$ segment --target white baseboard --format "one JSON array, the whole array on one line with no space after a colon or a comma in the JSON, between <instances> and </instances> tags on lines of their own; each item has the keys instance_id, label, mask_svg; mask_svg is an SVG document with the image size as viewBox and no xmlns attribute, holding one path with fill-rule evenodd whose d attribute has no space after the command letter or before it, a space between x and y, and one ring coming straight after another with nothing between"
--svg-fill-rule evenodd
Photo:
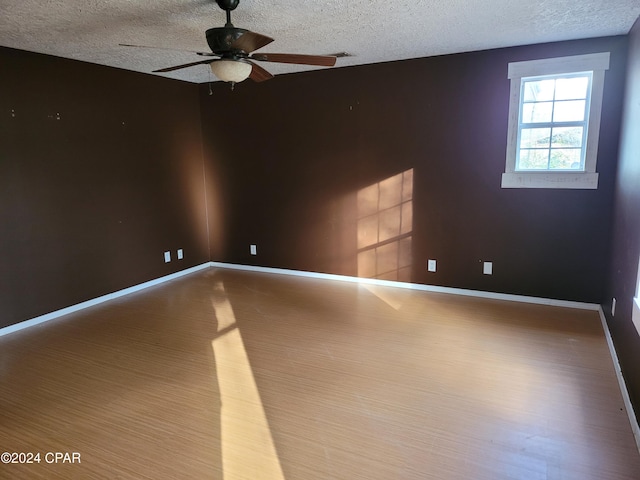
<instances>
[{"instance_id":1,"label":"white baseboard","mask_svg":"<svg viewBox=\"0 0 640 480\"><path fill-rule=\"evenodd\" d=\"M608 346L613 363L620 390L622 395L625 407L629 420L638 450L640 453L640 426L636 417L633 406L630 399L624 378L622 373L617 354L604 313L601 307L598 310Z\"/></svg>"},{"instance_id":2,"label":"white baseboard","mask_svg":"<svg viewBox=\"0 0 640 480\"><path fill-rule=\"evenodd\" d=\"M200 265L93 299L5 327L0 329L0 336L6 335L101 303L151 287L197 271L212 267L297 276L383 286L387 286L433 292L519 302L591 310L599 310L599 305L595 304L499 293L463 289L376 279L286 269L216 262L207 262Z\"/></svg>"},{"instance_id":3,"label":"white baseboard","mask_svg":"<svg viewBox=\"0 0 640 480\"><path fill-rule=\"evenodd\" d=\"M6 335L33 326L46 322L77 311L145 289L183 276L206 268L210 268L210 261L203 264L193 267L162 277L99 297L77 304L52 312L24 321L0 329L0 336Z\"/></svg>"},{"instance_id":4,"label":"white baseboard","mask_svg":"<svg viewBox=\"0 0 640 480\"><path fill-rule=\"evenodd\" d=\"M224 263L220 262L210 262L211 267L225 268L249 271L280 274L341 281L364 284L370 284L382 286L387 286L433 292L501 300L545 305L596 311L600 308L599 304L559 300L527 296L480 291L430 285L385 280L365 278L341 275L266 267Z\"/></svg>"}]
</instances>

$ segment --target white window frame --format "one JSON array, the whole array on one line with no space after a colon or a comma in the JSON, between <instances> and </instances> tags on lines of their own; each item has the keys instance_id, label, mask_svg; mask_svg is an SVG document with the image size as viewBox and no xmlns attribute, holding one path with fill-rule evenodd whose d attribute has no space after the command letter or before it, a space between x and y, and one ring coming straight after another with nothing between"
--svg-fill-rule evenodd
<instances>
[{"instance_id":1,"label":"white window frame","mask_svg":"<svg viewBox=\"0 0 640 480\"><path fill-rule=\"evenodd\" d=\"M632 321L639 335L640 333L640 260L639 258L638 267L637 279L636 288L636 294L633 299L632 312Z\"/></svg>"},{"instance_id":2,"label":"white window frame","mask_svg":"<svg viewBox=\"0 0 640 480\"><path fill-rule=\"evenodd\" d=\"M509 108L506 163L502 179L502 188L553 188L576 189L598 189L598 174L596 170L605 71L609 69L609 52L583 55L508 63L508 77L511 81ZM573 74L582 72L592 72L592 77L588 124L586 137L584 169L580 171L552 170L533 171L516 169L520 112L522 101L521 87L523 78L554 75Z\"/></svg>"}]
</instances>

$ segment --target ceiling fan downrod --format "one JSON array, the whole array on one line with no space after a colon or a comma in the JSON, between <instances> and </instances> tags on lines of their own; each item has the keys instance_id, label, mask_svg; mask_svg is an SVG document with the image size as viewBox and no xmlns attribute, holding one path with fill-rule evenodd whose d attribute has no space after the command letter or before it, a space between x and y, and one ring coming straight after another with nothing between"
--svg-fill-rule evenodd
<instances>
[{"instance_id":1,"label":"ceiling fan downrod","mask_svg":"<svg viewBox=\"0 0 640 480\"><path fill-rule=\"evenodd\" d=\"M233 27L231 20L231 11L236 9L239 3L239 0L216 0L216 2L221 9L225 10L226 14L226 23L225 27Z\"/></svg>"}]
</instances>

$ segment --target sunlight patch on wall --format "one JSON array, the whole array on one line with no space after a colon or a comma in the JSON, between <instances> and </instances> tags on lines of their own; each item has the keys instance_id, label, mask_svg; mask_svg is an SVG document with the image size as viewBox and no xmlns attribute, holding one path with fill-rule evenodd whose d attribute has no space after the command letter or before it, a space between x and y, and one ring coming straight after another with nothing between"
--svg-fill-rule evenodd
<instances>
[{"instance_id":1,"label":"sunlight patch on wall","mask_svg":"<svg viewBox=\"0 0 640 480\"><path fill-rule=\"evenodd\" d=\"M220 393L221 411L221 444L224 478L262 478L272 480L285 480L271 432L240 332L236 325L236 321L232 306L225 293L223 284L219 282L214 288L215 294L212 301L218 323L219 337L212 341Z\"/></svg>"},{"instance_id":2,"label":"sunlight patch on wall","mask_svg":"<svg viewBox=\"0 0 640 480\"><path fill-rule=\"evenodd\" d=\"M357 196L357 273L359 277L375 278L411 282L413 208L413 168L359 190Z\"/></svg>"},{"instance_id":3,"label":"sunlight patch on wall","mask_svg":"<svg viewBox=\"0 0 640 480\"><path fill-rule=\"evenodd\" d=\"M207 254L209 247L209 234L207 225L205 184L203 178L203 163L200 138L194 135L190 129L186 129L177 137L172 145L174 157L178 160L172 165L173 169L172 174L180 182L180 193L184 201L181 211L188 220L193 239L197 242L199 253ZM194 260L196 252L186 252L190 258Z\"/></svg>"}]
</instances>

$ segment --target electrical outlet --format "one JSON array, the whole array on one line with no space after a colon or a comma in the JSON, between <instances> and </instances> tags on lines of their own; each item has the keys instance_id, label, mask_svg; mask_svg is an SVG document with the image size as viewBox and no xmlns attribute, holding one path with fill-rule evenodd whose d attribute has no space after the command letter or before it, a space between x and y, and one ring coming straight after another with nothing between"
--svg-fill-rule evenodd
<instances>
[{"instance_id":1,"label":"electrical outlet","mask_svg":"<svg viewBox=\"0 0 640 480\"><path fill-rule=\"evenodd\" d=\"M427 262L427 270L430 272L436 272L436 260L434 259L429 259Z\"/></svg>"},{"instance_id":2,"label":"electrical outlet","mask_svg":"<svg viewBox=\"0 0 640 480\"><path fill-rule=\"evenodd\" d=\"M257 246L253 244L251 244L250 247L250 254L253 255L257 255Z\"/></svg>"},{"instance_id":3,"label":"electrical outlet","mask_svg":"<svg viewBox=\"0 0 640 480\"><path fill-rule=\"evenodd\" d=\"M483 265L483 274L488 275L492 275L492 262L484 262Z\"/></svg>"},{"instance_id":4,"label":"electrical outlet","mask_svg":"<svg viewBox=\"0 0 640 480\"><path fill-rule=\"evenodd\" d=\"M611 315L614 316L615 316L616 304L617 302L615 297L613 297L612 300Z\"/></svg>"},{"instance_id":5,"label":"electrical outlet","mask_svg":"<svg viewBox=\"0 0 640 480\"><path fill-rule=\"evenodd\" d=\"M184 258L183 251L183 249L178 249L177 252L177 259L180 260Z\"/></svg>"},{"instance_id":6,"label":"electrical outlet","mask_svg":"<svg viewBox=\"0 0 640 480\"><path fill-rule=\"evenodd\" d=\"M165 263L169 263L171 260L171 255L170 251L166 251L165 253L164 251L164 259Z\"/></svg>"}]
</instances>

